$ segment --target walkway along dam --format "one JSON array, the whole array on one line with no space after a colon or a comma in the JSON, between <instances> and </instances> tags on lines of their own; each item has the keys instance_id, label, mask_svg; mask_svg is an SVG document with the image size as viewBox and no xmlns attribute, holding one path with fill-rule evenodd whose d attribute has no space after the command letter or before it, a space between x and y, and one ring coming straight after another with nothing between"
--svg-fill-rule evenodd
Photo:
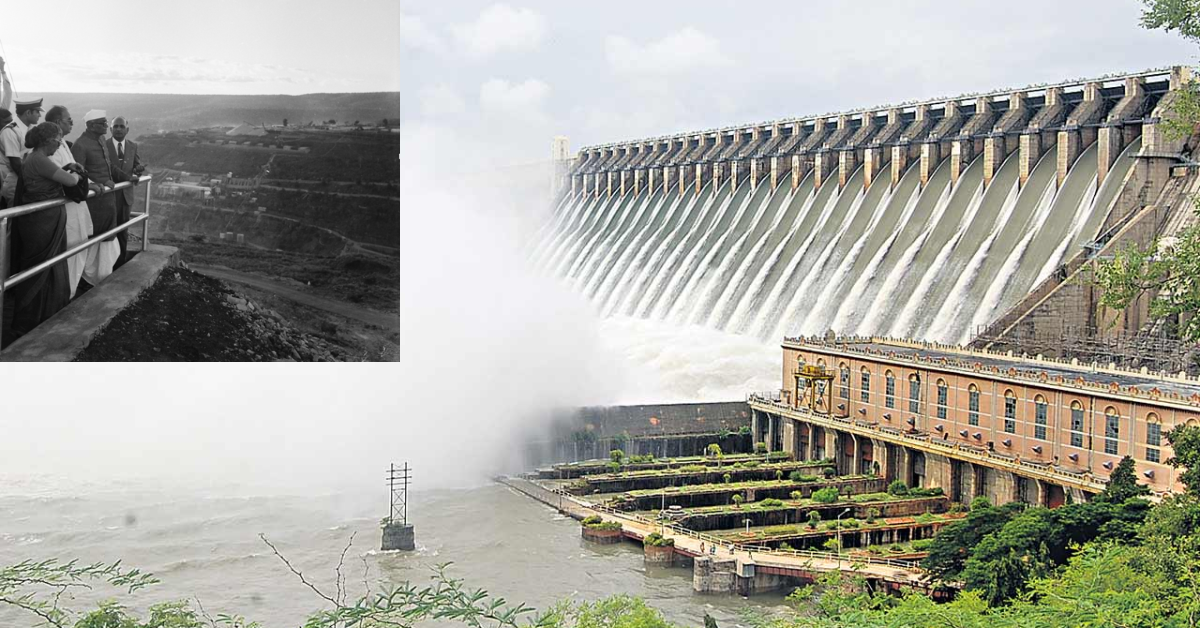
<instances>
[{"instance_id":1,"label":"walkway along dam","mask_svg":"<svg viewBox=\"0 0 1200 628\"><path fill-rule=\"evenodd\" d=\"M1167 138L1162 125L1180 86L1191 78L1184 67L815 116L589 147L558 164L558 202L532 249L534 263L586 295L603 315L659 319L679 325L697 324L768 340L819 333L910 338L962 346L984 334L993 343L1014 332L1056 333L1068 328L1104 327L1115 318L1118 330L1137 331L1144 322L1144 304L1106 320L1094 307L1098 296L1071 279L1107 248L1152 239L1193 219L1184 198L1198 178L1186 139Z\"/></svg>"}]
</instances>

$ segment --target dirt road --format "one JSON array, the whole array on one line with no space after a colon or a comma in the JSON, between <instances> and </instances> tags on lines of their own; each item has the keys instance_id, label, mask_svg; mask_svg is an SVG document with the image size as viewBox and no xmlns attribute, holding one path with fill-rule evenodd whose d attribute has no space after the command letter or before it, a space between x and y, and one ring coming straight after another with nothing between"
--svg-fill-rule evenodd
<instances>
[{"instance_id":1,"label":"dirt road","mask_svg":"<svg viewBox=\"0 0 1200 628\"><path fill-rule=\"evenodd\" d=\"M218 279L248 285L310 307L323 310L365 323L379 326L388 330L399 330L399 317L395 314L389 314L354 306L343 302L309 294L280 282L275 282L260 276L239 272L231 269L199 265L188 265L193 271Z\"/></svg>"}]
</instances>

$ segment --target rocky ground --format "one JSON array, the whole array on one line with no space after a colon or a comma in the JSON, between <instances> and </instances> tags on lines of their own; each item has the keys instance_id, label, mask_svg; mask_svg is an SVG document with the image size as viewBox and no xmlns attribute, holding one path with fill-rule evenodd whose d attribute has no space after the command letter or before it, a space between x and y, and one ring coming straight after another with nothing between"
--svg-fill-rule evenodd
<instances>
[{"instance_id":1,"label":"rocky ground","mask_svg":"<svg viewBox=\"0 0 1200 628\"><path fill-rule=\"evenodd\" d=\"M337 327L327 321L323 331L335 338L323 337L297 329L282 315L261 305L224 283L181 267L166 269L155 283L132 304L117 315L78 357L76 361L335 361L368 359L372 356L357 355L336 343Z\"/></svg>"}]
</instances>

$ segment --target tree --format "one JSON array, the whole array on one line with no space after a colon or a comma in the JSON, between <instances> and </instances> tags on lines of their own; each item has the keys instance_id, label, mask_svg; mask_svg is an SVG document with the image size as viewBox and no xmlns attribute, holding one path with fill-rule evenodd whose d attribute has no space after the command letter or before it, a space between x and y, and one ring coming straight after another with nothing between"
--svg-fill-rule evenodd
<instances>
[{"instance_id":1,"label":"tree","mask_svg":"<svg viewBox=\"0 0 1200 628\"><path fill-rule=\"evenodd\" d=\"M624 452L620 449L614 449L610 451L610 461L616 463L620 465L625 456Z\"/></svg>"},{"instance_id":2,"label":"tree","mask_svg":"<svg viewBox=\"0 0 1200 628\"><path fill-rule=\"evenodd\" d=\"M1148 487L1138 484L1135 469L1135 464L1132 458L1127 455L1121 459L1110 475L1106 488L1097 496L1095 500L1120 504L1130 498L1149 495L1150 491Z\"/></svg>"},{"instance_id":3,"label":"tree","mask_svg":"<svg viewBox=\"0 0 1200 628\"><path fill-rule=\"evenodd\" d=\"M706 451L706 456L714 457L718 457L722 456L722 450L718 443L712 443L707 446Z\"/></svg>"},{"instance_id":4,"label":"tree","mask_svg":"<svg viewBox=\"0 0 1200 628\"><path fill-rule=\"evenodd\" d=\"M904 496L908 494L909 490L907 485L901 480L895 480L888 485L888 494L895 496Z\"/></svg>"},{"instance_id":5,"label":"tree","mask_svg":"<svg viewBox=\"0 0 1200 628\"><path fill-rule=\"evenodd\" d=\"M754 446L754 450L756 454L764 454L768 453L768 448L766 442L757 442Z\"/></svg>"},{"instance_id":6,"label":"tree","mask_svg":"<svg viewBox=\"0 0 1200 628\"><path fill-rule=\"evenodd\" d=\"M1187 493L1196 497L1200 497L1200 427L1189 425L1179 425L1165 434L1175 454L1165 462L1173 467L1186 469L1180 474L1180 481L1185 485Z\"/></svg>"},{"instance_id":7,"label":"tree","mask_svg":"<svg viewBox=\"0 0 1200 628\"><path fill-rule=\"evenodd\" d=\"M732 500L735 507L740 508L740 505L744 502L745 498L739 493L737 493L732 496Z\"/></svg>"},{"instance_id":8,"label":"tree","mask_svg":"<svg viewBox=\"0 0 1200 628\"><path fill-rule=\"evenodd\" d=\"M935 536L926 558L922 560L921 566L937 578L944 580L954 580L958 578L972 551L984 537L998 531L1019 512L1023 505L1018 503L1004 507L980 506L973 505L966 518L946 526Z\"/></svg>"},{"instance_id":9,"label":"tree","mask_svg":"<svg viewBox=\"0 0 1200 628\"><path fill-rule=\"evenodd\" d=\"M814 530L821 521L821 517L818 511L814 510L810 511L807 517L807 527Z\"/></svg>"},{"instance_id":10,"label":"tree","mask_svg":"<svg viewBox=\"0 0 1200 628\"><path fill-rule=\"evenodd\" d=\"M839 490L835 487L824 487L812 493L811 498L814 502L827 504L836 502L839 497Z\"/></svg>"},{"instance_id":11,"label":"tree","mask_svg":"<svg viewBox=\"0 0 1200 628\"><path fill-rule=\"evenodd\" d=\"M1200 340L1200 316L1193 315L1200 310L1200 263L1200 226L1193 226L1182 231L1169 241L1160 238L1145 249L1131 245L1117 252L1113 259L1099 264L1093 281L1102 291L1101 305L1115 309L1124 309L1145 293L1153 296L1149 312L1152 319L1178 320L1177 336L1192 341ZM1178 32L1183 38L1200 43L1200 5L1192 0L1144 0L1145 6L1141 22L1144 28ZM1162 123L1167 137L1180 138L1192 135L1200 122L1200 85L1193 79L1169 96L1168 113Z\"/></svg>"}]
</instances>

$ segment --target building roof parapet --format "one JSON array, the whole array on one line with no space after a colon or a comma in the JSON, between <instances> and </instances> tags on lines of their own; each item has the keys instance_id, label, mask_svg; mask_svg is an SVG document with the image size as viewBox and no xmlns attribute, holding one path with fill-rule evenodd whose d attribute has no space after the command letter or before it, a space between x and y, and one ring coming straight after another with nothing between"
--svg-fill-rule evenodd
<instances>
[{"instance_id":1,"label":"building roof parapet","mask_svg":"<svg viewBox=\"0 0 1200 628\"><path fill-rule=\"evenodd\" d=\"M810 347L832 349L841 352L951 368L993 376L999 375L1032 383L1049 384L1146 400L1166 402L1200 409L1200 378L1183 373L1154 372L1144 368L1136 371L1117 367L1113 362L1105 365L1041 356L1015 355L1011 350L1006 352L966 348L956 345L886 337L834 336L784 338L783 346L789 348ZM896 352L896 348L923 351L928 354ZM1115 378L1105 382L1096 378L1103 375ZM1007 369L1001 368L997 361L1010 363ZM1017 368L1023 364L1033 368Z\"/></svg>"},{"instance_id":2,"label":"building roof parapet","mask_svg":"<svg viewBox=\"0 0 1200 628\"><path fill-rule=\"evenodd\" d=\"M888 105L866 107L843 112L829 112L817 115L800 116L785 118L749 125L742 124L710 129L698 132L703 134L730 133L756 126L770 126L776 124L805 123L821 119L836 118L841 115L852 116L883 109L898 108L907 110L923 105L934 107L950 102L973 101L978 98L1003 99L1013 93L1022 92L1034 93L1054 88L1065 89L1082 88L1085 84L1099 82L1106 83L1133 78L1140 78L1147 82L1151 79L1162 79L1169 80L1174 68L1170 67L1160 67L1133 72L1111 73L1088 79L1075 79L1054 83L1038 83L1019 88L1006 88L985 92L966 93L955 96L943 96L935 98L914 100ZM635 142L654 142L695 135L697 131L681 132L630 141L620 141L597 145L581 147L580 151L620 146Z\"/></svg>"}]
</instances>

